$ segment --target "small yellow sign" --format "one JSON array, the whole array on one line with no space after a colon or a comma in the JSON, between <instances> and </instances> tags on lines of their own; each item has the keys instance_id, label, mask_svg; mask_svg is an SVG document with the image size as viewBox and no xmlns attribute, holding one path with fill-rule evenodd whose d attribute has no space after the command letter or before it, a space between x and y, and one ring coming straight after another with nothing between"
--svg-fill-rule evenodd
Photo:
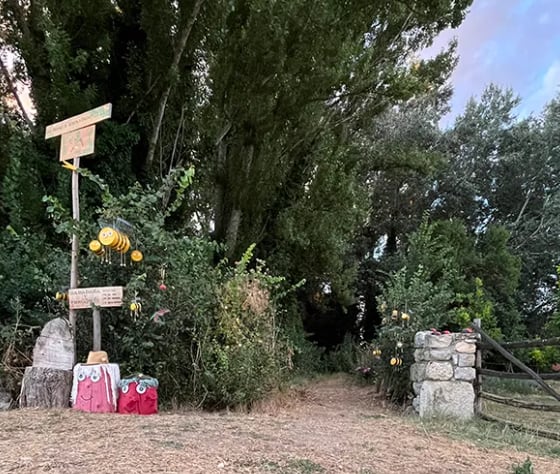
<instances>
[{"instance_id":1,"label":"small yellow sign","mask_svg":"<svg viewBox=\"0 0 560 474\"><path fill-rule=\"evenodd\" d=\"M92 125L78 130L63 134L61 138L60 161L64 161L94 153L95 129L95 125Z\"/></svg>"}]
</instances>

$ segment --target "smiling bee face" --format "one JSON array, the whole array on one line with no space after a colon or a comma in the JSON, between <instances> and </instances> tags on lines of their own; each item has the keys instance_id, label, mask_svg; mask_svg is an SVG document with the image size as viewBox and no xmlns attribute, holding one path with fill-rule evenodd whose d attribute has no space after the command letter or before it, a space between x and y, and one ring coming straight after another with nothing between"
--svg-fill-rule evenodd
<instances>
[{"instance_id":1,"label":"smiling bee face","mask_svg":"<svg viewBox=\"0 0 560 474\"><path fill-rule=\"evenodd\" d=\"M105 246L112 246L115 244L118 237L117 232L113 229L109 227L106 227L101 229L98 235L98 240Z\"/></svg>"}]
</instances>

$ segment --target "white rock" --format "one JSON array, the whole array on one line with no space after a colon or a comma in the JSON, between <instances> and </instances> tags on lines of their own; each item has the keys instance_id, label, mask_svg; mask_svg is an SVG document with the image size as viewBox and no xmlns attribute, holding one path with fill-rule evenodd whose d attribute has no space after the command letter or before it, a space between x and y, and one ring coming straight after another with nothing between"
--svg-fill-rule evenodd
<instances>
[{"instance_id":1,"label":"white rock","mask_svg":"<svg viewBox=\"0 0 560 474\"><path fill-rule=\"evenodd\" d=\"M451 334L439 335L428 334L425 338L425 346L432 348L443 348L448 347L452 344L453 337Z\"/></svg>"},{"instance_id":2,"label":"white rock","mask_svg":"<svg viewBox=\"0 0 560 474\"><path fill-rule=\"evenodd\" d=\"M424 349L415 349L414 356L416 362L420 362L429 360L429 352Z\"/></svg>"},{"instance_id":3,"label":"white rock","mask_svg":"<svg viewBox=\"0 0 560 474\"><path fill-rule=\"evenodd\" d=\"M424 380L425 379L426 367L427 364L424 362L417 362L413 364L412 365L410 371L411 380L414 382L420 382Z\"/></svg>"},{"instance_id":4,"label":"white rock","mask_svg":"<svg viewBox=\"0 0 560 474\"><path fill-rule=\"evenodd\" d=\"M431 332L429 331L420 331L422 332L417 332L415 335L414 343L416 348L423 348L425 344L425 340L426 336L431 334Z\"/></svg>"},{"instance_id":5,"label":"white rock","mask_svg":"<svg viewBox=\"0 0 560 474\"><path fill-rule=\"evenodd\" d=\"M56 318L47 322L36 342L33 353L33 367L37 367L50 368L64 370L72 370L74 363L74 349L72 337L68 323L63 318Z\"/></svg>"},{"instance_id":6,"label":"white rock","mask_svg":"<svg viewBox=\"0 0 560 474\"><path fill-rule=\"evenodd\" d=\"M476 345L473 341L473 343L467 342L461 341L463 342L458 342L455 347L455 350L460 353L475 353L476 351Z\"/></svg>"},{"instance_id":7,"label":"white rock","mask_svg":"<svg viewBox=\"0 0 560 474\"><path fill-rule=\"evenodd\" d=\"M475 364L475 354L457 354L457 360L456 365L459 367L473 367Z\"/></svg>"},{"instance_id":8,"label":"white rock","mask_svg":"<svg viewBox=\"0 0 560 474\"><path fill-rule=\"evenodd\" d=\"M476 375L476 371L474 368L470 367L456 367L454 376L456 380L458 380L471 381L475 379Z\"/></svg>"},{"instance_id":9,"label":"white rock","mask_svg":"<svg viewBox=\"0 0 560 474\"><path fill-rule=\"evenodd\" d=\"M438 360L442 361L447 360L451 360L452 352L450 347L446 348L440 349L431 349L429 353L429 358L433 360Z\"/></svg>"},{"instance_id":10,"label":"white rock","mask_svg":"<svg viewBox=\"0 0 560 474\"><path fill-rule=\"evenodd\" d=\"M427 380L434 380L439 381L450 380L453 376L453 370L451 362L429 362L426 367L425 375Z\"/></svg>"},{"instance_id":11,"label":"white rock","mask_svg":"<svg viewBox=\"0 0 560 474\"><path fill-rule=\"evenodd\" d=\"M474 390L471 383L465 382L453 382L427 381L423 383L420 392L418 406L418 412L421 417L427 417L437 415L451 416L462 419L468 419L474 417Z\"/></svg>"}]
</instances>

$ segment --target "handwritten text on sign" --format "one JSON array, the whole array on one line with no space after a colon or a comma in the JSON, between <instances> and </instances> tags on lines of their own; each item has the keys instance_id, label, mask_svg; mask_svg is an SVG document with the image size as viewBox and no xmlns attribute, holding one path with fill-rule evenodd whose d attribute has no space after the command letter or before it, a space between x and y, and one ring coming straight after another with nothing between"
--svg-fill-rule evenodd
<instances>
[{"instance_id":1,"label":"handwritten text on sign","mask_svg":"<svg viewBox=\"0 0 560 474\"><path fill-rule=\"evenodd\" d=\"M118 286L116 287L104 287L84 288L70 289L68 292L68 297L70 309L86 309L90 308L94 305L101 307L117 307L122 305L123 295L123 286Z\"/></svg>"},{"instance_id":2,"label":"handwritten text on sign","mask_svg":"<svg viewBox=\"0 0 560 474\"><path fill-rule=\"evenodd\" d=\"M56 123L46 127L45 135L45 139L47 139L89 126L111 117L112 110L112 106L111 102L78 115Z\"/></svg>"},{"instance_id":3,"label":"handwritten text on sign","mask_svg":"<svg viewBox=\"0 0 560 474\"><path fill-rule=\"evenodd\" d=\"M95 124L78 130L63 134L61 137L60 161L64 161L94 153L95 129Z\"/></svg>"}]
</instances>

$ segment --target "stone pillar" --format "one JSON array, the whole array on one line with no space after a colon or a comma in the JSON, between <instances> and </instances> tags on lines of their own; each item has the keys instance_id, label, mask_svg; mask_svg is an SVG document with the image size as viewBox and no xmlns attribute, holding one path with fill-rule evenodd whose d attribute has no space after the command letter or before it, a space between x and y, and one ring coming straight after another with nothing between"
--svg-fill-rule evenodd
<instances>
[{"instance_id":1,"label":"stone pillar","mask_svg":"<svg viewBox=\"0 0 560 474\"><path fill-rule=\"evenodd\" d=\"M480 336L475 333L461 333L434 335L429 330L415 334L415 362L411 367L411 378L415 395L413 406L417 413L422 417L438 415L450 416L462 419L468 419L474 417L475 399L475 393L473 384L476 376L475 363L476 344Z\"/></svg>"}]
</instances>

